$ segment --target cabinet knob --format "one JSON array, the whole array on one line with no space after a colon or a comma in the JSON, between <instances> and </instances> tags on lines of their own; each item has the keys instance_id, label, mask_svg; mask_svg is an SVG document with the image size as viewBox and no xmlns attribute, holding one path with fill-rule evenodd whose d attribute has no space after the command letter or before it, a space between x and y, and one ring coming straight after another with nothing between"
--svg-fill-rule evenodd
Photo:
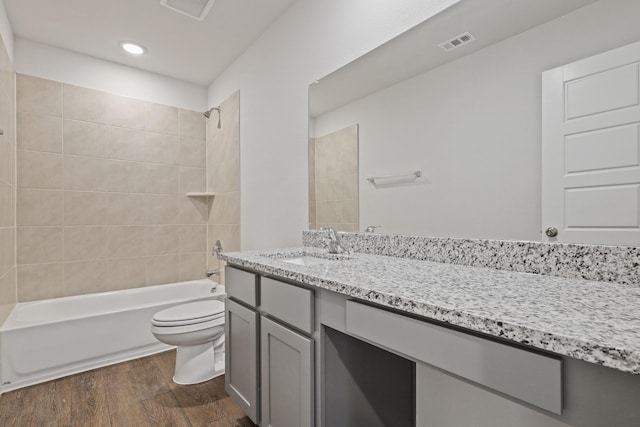
<instances>
[{"instance_id":1,"label":"cabinet knob","mask_svg":"<svg viewBox=\"0 0 640 427\"><path fill-rule=\"evenodd\" d=\"M548 227L545 232L545 234L549 237L555 237L558 235L558 231L557 228L553 227Z\"/></svg>"}]
</instances>

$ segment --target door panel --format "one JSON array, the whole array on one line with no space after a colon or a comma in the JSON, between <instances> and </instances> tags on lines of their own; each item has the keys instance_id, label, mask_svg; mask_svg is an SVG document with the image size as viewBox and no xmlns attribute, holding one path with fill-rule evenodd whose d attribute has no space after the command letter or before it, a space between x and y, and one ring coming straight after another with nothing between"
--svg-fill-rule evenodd
<instances>
[{"instance_id":1,"label":"door panel","mask_svg":"<svg viewBox=\"0 0 640 427\"><path fill-rule=\"evenodd\" d=\"M542 211L542 232L551 226L558 230L558 235L547 240L584 243L637 245L640 241L640 106L640 43L636 43L551 70L543 72Z\"/></svg>"},{"instance_id":2,"label":"door panel","mask_svg":"<svg viewBox=\"0 0 640 427\"><path fill-rule=\"evenodd\" d=\"M566 137L566 174L582 172L601 171L625 167L639 166L639 129L638 124L634 124L570 135Z\"/></svg>"},{"instance_id":3,"label":"door panel","mask_svg":"<svg viewBox=\"0 0 640 427\"><path fill-rule=\"evenodd\" d=\"M605 226L623 228L637 228L639 224L638 197L640 185L626 185L595 188L573 189L568 189L565 196L566 204L566 216L565 223L567 228L591 227L596 228ZM592 208L601 204L608 209L598 210Z\"/></svg>"},{"instance_id":4,"label":"door panel","mask_svg":"<svg viewBox=\"0 0 640 427\"><path fill-rule=\"evenodd\" d=\"M638 64L633 64L605 71L573 81L566 83L566 116L568 120L593 114L605 112L626 107L638 105Z\"/></svg>"},{"instance_id":5,"label":"door panel","mask_svg":"<svg viewBox=\"0 0 640 427\"><path fill-rule=\"evenodd\" d=\"M257 331L259 314L227 298L225 304L226 308L225 331L226 342L225 361L226 365L225 388L227 392L253 422L257 423L259 418L258 401L258 336Z\"/></svg>"},{"instance_id":6,"label":"door panel","mask_svg":"<svg viewBox=\"0 0 640 427\"><path fill-rule=\"evenodd\" d=\"M313 344L312 340L262 316L261 327L261 361L262 405L262 420L261 425L271 427L309 427L313 425L313 386Z\"/></svg>"}]
</instances>

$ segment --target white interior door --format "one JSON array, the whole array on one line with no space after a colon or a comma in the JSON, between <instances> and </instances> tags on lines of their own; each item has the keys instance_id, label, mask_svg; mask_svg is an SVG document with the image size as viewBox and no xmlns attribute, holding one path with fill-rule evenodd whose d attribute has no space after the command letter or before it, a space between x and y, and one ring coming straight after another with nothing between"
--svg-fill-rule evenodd
<instances>
[{"instance_id":1,"label":"white interior door","mask_svg":"<svg viewBox=\"0 0 640 427\"><path fill-rule=\"evenodd\" d=\"M543 73L542 111L543 115L542 150L542 233L544 239L552 241L609 244L640 245L640 42L572 63ZM557 237L548 237L554 232L548 228L557 228Z\"/></svg>"}]
</instances>

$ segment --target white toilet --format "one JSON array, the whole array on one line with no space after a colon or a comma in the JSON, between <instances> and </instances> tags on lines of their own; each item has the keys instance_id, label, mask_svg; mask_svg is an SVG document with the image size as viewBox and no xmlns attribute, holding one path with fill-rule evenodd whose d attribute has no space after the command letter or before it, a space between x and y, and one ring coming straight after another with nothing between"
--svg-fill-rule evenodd
<instances>
[{"instance_id":1,"label":"white toilet","mask_svg":"<svg viewBox=\"0 0 640 427\"><path fill-rule=\"evenodd\" d=\"M160 341L167 344L177 346L176 363L173 381L178 384L185 385L203 382L224 374L224 340L225 306L224 302L217 300L202 300L171 307L157 313L153 316L151 330L155 337Z\"/></svg>"}]
</instances>

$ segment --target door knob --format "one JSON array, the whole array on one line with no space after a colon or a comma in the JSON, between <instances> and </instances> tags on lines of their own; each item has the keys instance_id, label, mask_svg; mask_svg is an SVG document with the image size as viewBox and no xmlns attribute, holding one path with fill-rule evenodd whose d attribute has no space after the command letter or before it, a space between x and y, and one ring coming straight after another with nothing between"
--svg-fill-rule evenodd
<instances>
[{"instance_id":1,"label":"door knob","mask_svg":"<svg viewBox=\"0 0 640 427\"><path fill-rule=\"evenodd\" d=\"M558 231L557 228L553 227L548 227L545 232L545 234L549 237L555 237L558 235Z\"/></svg>"}]
</instances>

